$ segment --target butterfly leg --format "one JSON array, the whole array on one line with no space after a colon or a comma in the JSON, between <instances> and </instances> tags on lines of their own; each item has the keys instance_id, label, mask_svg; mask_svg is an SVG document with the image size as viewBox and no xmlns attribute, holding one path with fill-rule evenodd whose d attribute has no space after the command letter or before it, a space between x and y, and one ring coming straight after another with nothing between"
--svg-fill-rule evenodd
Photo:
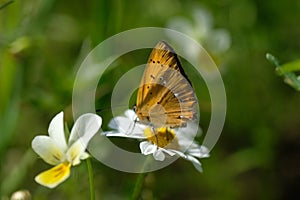
<instances>
[{"instance_id":1,"label":"butterfly leg","mask_svg":"<svg viewBox=\"0 0 300 200\"><path fill-rule=\"evenodd\" d=\"M152 131L154 135L156 142L157 148L158 150L159 144L158 142L159 142L156 130L154 130L156 129L152 127Z\"/></svg>"},{"instance_id":2,"label":"butterfly leg","mask_svg":"<svg viewBox=\"0 0 300 200\"><path fill-rule=\"evenodd\" d=\"M129 128L128 127L128 132L125 133L128 134L132 132L133 132L134 129L137 122L138 122L138 118L136 117L133 122L132 129L131 126L131 122Z\"/></svg>"}]
</instances>

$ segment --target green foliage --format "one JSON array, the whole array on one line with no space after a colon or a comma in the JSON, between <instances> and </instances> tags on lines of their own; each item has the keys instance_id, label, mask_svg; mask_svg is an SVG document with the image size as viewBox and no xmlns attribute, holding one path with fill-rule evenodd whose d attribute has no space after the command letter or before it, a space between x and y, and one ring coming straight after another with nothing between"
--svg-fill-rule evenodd
<instances>
[{"instance_id":1,"label":"green foliage","mask_svg":"<svg viewBox=\"0 0 300 200\"><path fill-rule=\"evenodd\" d=\"M277 74L284 77L284 81L292 87L297 90L300 91L300 76L297 76L295 72L299 71L300 69L300 60L298 60L281 65L279 63L278 59L273 56L274 55L268 54L267 53L266 57L272 64L276 66L276 68L275 70Z\"/></svg>"},{"instance_id":2,"label":"green foliage","mask_svg":"<svg viewBox=\"0 0 300 200\"><path fill-rule=\"evenodd\" d=\"M8 1L0 0L0 155L1 161L0 172L1 198L7 198L15 191L21 189L29 190L34 199L87 199L90 195L88 184L89 179L85 164L74 167L70 178L60 186L52 190L43 187L34 182L34 176L50 167L30 151L31 141L36 134L47 134L48 125L53 116L63 109L69 126L73 122L71 109L73 84L78 67L88 52L103 40L124 30L146 26L166 27L168 21L178 16L193 20L191 14L193 9L200 6L206 9L214 19L213 29L224 28L231 34L231 47L221 55L212 55L218 64L223 78L227 94L228 106L226 122L221 138L211 153L211 157L202 161L204 171L201 175L190 163L180 159L166 168L147 174L141 195L147 199L299 199L299 167L300 135L299 128L300 94L283 84L266 61L264 55L270 50L282 60L295 60L297 61L281 65L269 56L279 75L284 77L293 88L300 90L299 81L297 77L300 44L299 35L300 3L295 1L272 1L240 0L212 1L182 0L124 1L118 0L66 1L44 0ZM131 197L138 175L116 171L92 159L96 199L122 199ZM109 109L111 92L119 77L133 66L146 62L149 52L145 50L123 56L112 64L119 67L107 71L100 81L96 96L96 107L103 110L99 113L103 118L103 129L107 128L107 124L111 117ZM193 75L192 70L186 69L187 73L196 89L201 111L201 124L205 134L210 118L210 98L203 81ZM121 140L122 147L134 148L138 143L131 141Z\"/></svg>"}]
</instances>

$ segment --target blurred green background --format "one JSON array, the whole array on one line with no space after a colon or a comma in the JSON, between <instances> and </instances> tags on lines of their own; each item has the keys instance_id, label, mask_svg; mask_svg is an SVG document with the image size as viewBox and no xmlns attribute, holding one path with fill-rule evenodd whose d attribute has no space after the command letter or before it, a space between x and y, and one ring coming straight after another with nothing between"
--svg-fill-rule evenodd
<instances>
[{"instance_id":1,"label":"blurred green background","mask_svg":"<svg viewBox=\"0 0 300 200\"><path fill-rule=\"evenodd\" d=\"M69 125L73 123L71 107L73 83L80 63L90 50L106 38L125 30L145 26L169 27L171 22L179 18L186 20L180 26L180 31L191 28L187 23L196 24L206 16L209 20L213 19L206 28L213 30L221 29L226 33L225 43L221 43L220 51L214 51L216 46L212 35L196 38L208 49L219 66L226 88L228 104L226 123L220 139L211 153L211 157L202 161L204 173L198 173L189 162L180 159L166 168L149 174L146 179L142 194L145 199L299 199L300 177L300 116L300 94L284 83L281 78L275 75L274 68L264 57L267 52L273 53L284 62L298 59L300 46L300 1L242 0L201 1L167 0L140 1L102 0L81 1L29 0L24 1L16 0L0 10L0 152L1 164L0 168L1 198L6 199L14 192L21 189L29 190L34 199L87 199L89 195L88 177L85 163L73 168L71 177L57 188L50 190L35 183L34 176L50 167L41 160L31 149L31 141L37 134L47 134L48 125L53 116L62 110L66 112L66 119ZM93 160L96 195L97 199L122 199L130 197L137 175L117 171ZM109 108L111 91L118 77L137 63L146 61L149 50L135 55L119 59L117 64L124 67L107 73L100 82L96 100L98 108ZM201 88L197 92L201 108L201 125L205 131L210 120L209 97L201 98ZM107 112L99 113L104 119L103 130L112 115ZM193 12L198 8L207 14L194 17ZM201 24L193 29L195 38L201 31ZM130 141L131 146L139 143ZM0 0L0 5L8 1Z\"/></svg>"}]
</instances>

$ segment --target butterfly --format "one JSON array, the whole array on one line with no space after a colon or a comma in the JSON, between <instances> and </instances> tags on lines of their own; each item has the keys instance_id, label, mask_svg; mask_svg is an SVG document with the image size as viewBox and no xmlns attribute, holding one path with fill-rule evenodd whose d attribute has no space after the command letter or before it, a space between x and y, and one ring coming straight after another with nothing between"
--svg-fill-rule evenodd
<instances>
[{"instance_id":1,"label":"butterfly","mask_svg":"<svg viewBox=\"0 0 300 200\"><path fill-rule=\"evenodd\" d=\"M140 122L144 124L149 125L154 128L165 127L172 128L181 127L185 127L188 120L192 120L196 118L195 106L197 102L197 98L193 89L191 83L187 77L175 52L170 45L163 41L159 41L156 45L149 56L143 76L138 90L135 108L136 113Z\"/></svg>"}]
</instances>

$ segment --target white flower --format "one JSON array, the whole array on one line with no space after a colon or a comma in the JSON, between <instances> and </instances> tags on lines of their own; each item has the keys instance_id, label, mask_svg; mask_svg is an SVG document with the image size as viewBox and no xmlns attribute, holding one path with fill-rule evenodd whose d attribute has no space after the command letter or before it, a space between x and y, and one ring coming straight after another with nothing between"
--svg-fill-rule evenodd
<instances>
[{"instance_id":1,"label":"white flower","mask_svg":"<svg viewBox=\"0 0 300 200\"><path fill-rule=\"evenodd\" d=\"M176 16L167 22L167 27L184 33L195 39L195 40L199 42L212 53L217 55L223 53L227 51L231 45L231 40L230 33L225 29L220 28L218 29L213 29L213 18L210 12L200 7L193 9L191 13L192 20L180 16L176 17ZM188 44L183 41L179 41L171 35L168 36L178 42L180 42L183 44L180 44L186 51L195 56L198 56L199 52L195 51L195 50L192 46L188 46Z\"/></svg>"},{"instance_id":2,"label":"white flower","mask_svg":"<svg viewBox=\"0 0 300 200\"><path fill-rule=\"evenodd\" d=\"M155 135L152 128L148 126L143 125L136 121L137 117L133 110L125 110L125 116L119 116L112 119L109 124L110 128L114 129L113 131L103 132L103 135L109 136L119 137L123 137L139 139L143 139L145 141L140 142L140 149L142 154L147 155L152 154L155 160L162 161L166 159L166 155L173 156L177 155L183 158L192 162L198 171L202 172L201 164L198 159L202 158L209 157L209 150L204 146L199 145L192 140L196 134L190 131L195 131L190 123L186 128L181 128L177 129L175 134L175 130L168 128L163 127L155 130Z\"/></svg>"},{"instance_id":3,"label":"white flower","mask_svg":"<svg viewBox=\"0 0 300 200\"><path fill-rule=\"evenodd\" d=\"M67 144L64 131L63 112L61 112L55 116L50 123L48 130L49 136L44 135L40 135L35 137L32 142L32 147L35 152L47 163L56 166L41 173L35 177L35 181L42 185L50 188L54 188L65 180L70 176L70 167L80 164L81 160L87 159L89 155L85 151L89 141L97 132L101 126L102 122L101 117L95 114L88 113L81 116L77 119L71 131L68 142Z\"/></svg>"}]
</instances>

